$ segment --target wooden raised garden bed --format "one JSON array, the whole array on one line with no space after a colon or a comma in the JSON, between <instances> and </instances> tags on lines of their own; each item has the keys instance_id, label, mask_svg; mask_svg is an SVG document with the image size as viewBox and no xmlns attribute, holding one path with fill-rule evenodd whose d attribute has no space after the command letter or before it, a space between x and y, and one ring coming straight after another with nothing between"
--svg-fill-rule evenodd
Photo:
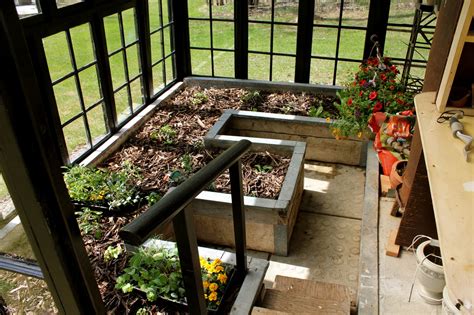
<instances>
[{"instance_id":1,"label":"wooden raised garden bed","mask_svg":"<svg viewBox=\"0 0 474 315\"><path fill-rule=\"evenodd\" d=\"M244 196L244 203L246 215L247 248L273 253L287 256L289 244L296 219L303 191L305 143L292 141L278 141L281 143L268 144L264 147L253 144L252 149L258 151L264 150L276 154L291 156L290 164L279 194L278 199L273 199ZM205 191L199 194L189 206L194 212L197 236L199 240L214 244L233 246L234 241L231 198L230 194ZM232 141L221 144L221 148L231 146Z\"/></svg>"},{"instance_id":2,"label":"wooden raised garden bed","mask_svg":"<svg viewBox=\"0 0 474 315\"><path fill-rule=\"evenodd\" d=\"M278 139L298 141L304 141L307 145L307 147L305 159L319 161L352 165L365 166L366 161L367 141L355 138L350 138L337 141L331 133L330 124L326 119L300 116L236 110L226 110L217 123L211 129L205 138L205 145L220 147L222 143L230 141L235 141L243 137L261 145L269 143L269 139Z\"/></svg>"}]
</instances>

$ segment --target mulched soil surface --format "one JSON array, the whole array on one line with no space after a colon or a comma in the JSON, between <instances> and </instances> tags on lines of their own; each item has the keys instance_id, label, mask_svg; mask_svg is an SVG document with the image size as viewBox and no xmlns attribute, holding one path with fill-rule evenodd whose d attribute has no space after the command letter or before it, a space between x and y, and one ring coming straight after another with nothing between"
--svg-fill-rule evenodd
<instances>
[{"instance_id":1,"label":"mulched soil surface","mask_svg":"<svg viewBox=\"0 0 474 315\"><path fill-rule=\"evenodd\" d=\"M266 112L302 115L306 116L311 106L323 106L328 115L335 118L334 98L309 94L284 92L276 93L259 92L257 96L242 102L248 92L242 89L203 89L196 87L182 89L170 100L161 105L153 117L101 166L113 170L119 169L124 161L128 161L142 170L142 178L134 183L144 191L158 191L163 195L170 187L178 184L173 179L173 174L178 172L186 177L200 169L220 153L220 151L204 149L202 138L226 109L256 110ZM118 231L148 207L144 206L132 215L120 217L116 216L104 217L100 221L104 232L100 239L96 239L92 236L84 235L84 242L95 273L99 288L109 312L119 314L135 311L140 307L147 306L150 311L160 310L173 313L173 309L168 309L163 305L152 305L142 297L135 294L124 294L114 288L116 278L126 266L127 259L125 255L106 263L103 258L103 254L107 247L123 244L118 235ZM254 196L268 198L277 198L289 163L290 158L262 152L260 153L248 153L242 160L244 194ZM216 191L229 192L229 178L226 172L216 180L213 186ZM166 140L160 134L160 128L169 125L176 134ZM256 165L272 165L271 171L261 173ZM183 155L189 155L191 163L183 163Z\"/></svg>"}]
</instances>

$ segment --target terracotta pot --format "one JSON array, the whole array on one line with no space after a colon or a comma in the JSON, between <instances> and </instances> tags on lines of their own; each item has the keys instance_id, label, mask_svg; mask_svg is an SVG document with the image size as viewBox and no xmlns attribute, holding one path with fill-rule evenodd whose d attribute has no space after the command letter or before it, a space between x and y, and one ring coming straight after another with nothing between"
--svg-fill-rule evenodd
<instances>
[{"instance_id":1,"label":"terracotta pot","mask_svg":"<svg viewBox=\"0 0 474 315\"><path fill-rule=\"evenodd\" d=\"M416 257L418 265L417 278L420 285L419 295L429 304L440 304L443 296L443 289L445 286L445 278L442 264L431 261L428 255L434 251L432 250L439 247L439 242L436 240L429 240L420 244L416 250Z\"/></svg>"},{"instance_id":2,"label":"terracotta pot","mask_svg":"<svg viewBox=\"0 0 474 315\"><path fill-rule=\"evenodd\" d=\"M389 177L392 189L396 189L399 185L403 183L403 173L401 176L398 171L404 168L405 168L408 162L409 161L403 160L399 160L392 165L392 169L391 169Z\"/></svg>"}]
</instances>

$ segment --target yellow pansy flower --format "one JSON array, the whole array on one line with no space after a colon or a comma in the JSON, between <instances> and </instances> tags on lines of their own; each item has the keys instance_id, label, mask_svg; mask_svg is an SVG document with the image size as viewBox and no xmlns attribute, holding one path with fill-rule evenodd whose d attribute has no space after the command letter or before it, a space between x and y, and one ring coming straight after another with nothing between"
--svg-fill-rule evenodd
<instances>
[{"instance_id":1,"label":"yellow pansy flower","mask_svg":"<svg viewBox=\"0 0 474 315\"><path fill-rule=\"evenodd\" d=\"M225 274L219 274L218 277L217 277L219 281L223 284L225 284L227 281L227 275Z\"/></svg>"},{"instance_id":2,"label":"yellow pansy flower","mask_svg":"<svg viewBox=\"0 0 474 315\"><path fill-rule=\"evenodd\" d=\"M213 292L217 290L218 288L218 284L216 283L211 283L209 286L209 290Z\"/></svg>"},{"instance_id":3,"label":"yellow pansy flower","mask_svg":"<svg viewBox=\"0 0 474 315\"><path fill-rule=\"evenodd\" d=\"M216 301L217 299L217 292L212 292L209 296L209 298L208 296L209 301Z\"/></svg>"},{"instance_id":4,"label":"yellow pansy flower","mask_svg":"<svg viewBox=\"0 0 474 315\"><path fill-rule=\"evenodd\" d=\"M217 273L224 271L224 267L220 266L216 266L214 269L214 272Z\"/></svg>"}]
</instances>

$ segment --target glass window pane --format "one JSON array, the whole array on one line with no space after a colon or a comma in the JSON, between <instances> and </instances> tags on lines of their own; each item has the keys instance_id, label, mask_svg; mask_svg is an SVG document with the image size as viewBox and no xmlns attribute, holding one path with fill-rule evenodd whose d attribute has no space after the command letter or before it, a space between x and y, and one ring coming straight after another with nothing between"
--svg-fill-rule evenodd
<instances>
[{"instance_id":1,"label":"glass window pane","mask_svg":"<svg viewBox=\"0 0 474 315\"><path fill-rule=\"evenodd\" d=\"M353 80L354 76L356 72L359 68L359 63L357 62L343 62L339 61L337 65L337 70L336 85L344 85Z\"/></svg>"},{"instance_id":2,"label":"glass window pane","mask_svg":"<svg viewBox=\"0 0 474 315\"><path fill-rule=\"evenodd\" d=\"M210 23L207 21L189 21L190 43L191 47L195 47L210 48Z\"/></svg>"},{"instance_id":3,"label":"glass window pane","mask_svg":"<svg viewBox=\"0 0 474 315\"><path fill-rule=\"evenodd\" d=\"M273 72L272 81L294 82L295 73L295 64L296 58L292 57L288 57L274 56L273 59Z\"/></svg>"},{"instance_id":4,"label":"glass window pane","mask_svg":"<svg viewBox=\"0 0 474 315\"><path fill-rule=\"evenodd\" d=\"M65 7L70 5L82 2L82 0L56 0L57 6L59 8Z\"/></svg>"},{"instance_id":5,"label":"glass window pane","mask_svg":"<svg viewBox=\"0 0 474 315\"><path fill-rule=\"evenodd\" d=\"M93 144L97 143L108 133L105 115L104 107L103 103L102 103L87 112L88 121L90 128L91 136Z\"/></svg>"},{"instance_id":6,"label":"glass window pane","mask_svg":"<svg viewBox=\"0 0 474 315\"><path fill-rule=\"evenodd\" d=\"M162 8L163 22L165 24L167 24L173 21L172 15L170 11L169 1L171 0L161 0L162 4Z\"/></svg>"},{"instance_id":7,"label":"glass window pane","mask_svg":"<svg viewBox=\"0 0 474 315\"><path fill-rule=\"evenodd\" d=\"M149 14L150 32L151 32L157 29L161 26L159 12L159 0L148 0Z\"/></svg>"},{"instance_id":8,"label":"glass window pane","mask_svg":"<svg viewBox=\"0 0 474 315\"><path fill-rule=\"evenodd\" d=\"M282 22L297 23L298 21L298 0L294 1L286 1L278 2L278 6L277 4L275 8L275 13L274 20L278 22Z\"/></svg>"},{"instance_id":9,"label":"glass window pane","mask_svg":"<svg viewBox=\"0 0 474 315\"><path fill-rule=\"evenodd\" d=\"M84 122L83 117L79 117L79 118L75 120L63 128L64 137L71 160L73 160L90 147L88 144Z\"/></svg>"},{"instance_id":10,"label":"glass window pane","mask_svg":"<svg viewBox=\"0 0 474 315\"><path fill-rule=\"evenodd\" d=\"M126 82L125 73L124 63L123 58L123 52L120 52L116 54L109 58L110 66L114 90L118 89L120 86Z\"/></svg>"},{"instance_id":11,"label":"glass window pane","mask_svg":"<svg viewBox=\"0 0 474 315\"><path fill-rule=\"evenodd\" d=\"M123 29L125 41L125 45L127 45L137 40L137 35L135 15L135 11L133 8L122 12L122 15Z\"/></svg>"},{"instance_id":12,"label":"glass window pane","mask_svg":"<svg viewBox=\"0 0 474 315\"><path fill-rule=\"evenodd\" d=\"M274 52L287 53L296 54L296 40L297 26L275 25L274 28Z\"/></svg>"},{"instance_id":13,"label":"glass window pane","mask_svg":"<svg viewBox=\"0 0 474 315\"><path fill-rule=\"evenodd\" d=\"M141 71L140 69L139 58L138 44L136 44L126 49L127 55L127 60L129 75L129 79L131 79L137 76Z\"/></svg>"},{"instance_id":14,"label":"glass window pane","mask_svg":"<svg viewBox=\"0 0 474 315\"><path fill-rule=\"evenodd\" d=\"M214 48L234 49L234 22L213 22L213 44Z\"/></svg>"},{"instance_id":15,"label":"glass window pane","mask_svg":"<svg viewBox=\"0 0 474 315\"><path fill-rule=\"evenodd\" d=\"M232 52L215 52L214 54L215 76L234 78L235 74L234 65L235 64L234 59L234 53Z\"/></svg>"},{"instance_id":16,"label":"glass window pane","mask_svg":"<svg viewBox=\"0 0 474 315\"><path fill-rule=\"evenodd\" d=\"M249 6L249 20L266 21L271 21L271 1L270 1L248 0Z\"/></svg>"},{"instance_id":17,"label":"glass window pane","mask_svg":"<svg viewBox=\"0 0 474 315\"><path fill-rule=\"evenodd\" d=\"M233 20L234 18L234 4L232 0L218 0L216 1L212 1L213 3L212 12L212 16L213 18L226 19Z\"/></svg>"},{"instance_id":18,"label":"glass window pane","mask_svg":"<svg viewBox=\"0 0 474 315\"><path fill-rule=\"evenodd\" d=\"M158 93L160 90L164 88L163 68L163 63L159 63L152 68L153 82L153 90L154 94Z\"/></svg>"},{"instance_id":19,"label":"glass window pane","mask_svg":"<svg viewBox=\"0 0 474 315\"><path fill-rule=\"evenodd\" d=\"M97 69L96 65L94 65L84 70L79 73L79 78L81 83L81 87L85 106L87 107L98 102L102 97L102 95L97 74Z\"/></svg>"},{"instance_id":20,"label":"glass window pane","mask_svg":"<svg viewBox=\"0 0 474 315\"><path fill-rule=\"evenodd\" d=\"M120 123L122 122L132 114L130 108L129 103L129 99L127 87L125 87L120 90L114 94L117 117L117 121Z\"/></svg>"},{"instance_id":21,"label":"glass window pane","mask_svg":"<svg viewBox=\"0 0 474 315\"><path fill-rule=\"evenodd\" d=\"M311 66L310 83L315 84L323 84L332 85L333 81L334 65L335 61L330 60L311 59Z\"/></svg>"},{"instance_id":22,"label":"glass window pane","mask_svg":"<svg viewBox=\"0 0 474 315\"><path fill-rule=\"evenodd\" d=\"M365 31L343 29L341 32L340 44L339 57L343 58L347 58L359 60L362 60L363 58L365 39Z\"/></svg>"},{"instance_id":23,"label":"glass window pane","mask_svg":"<svg viewBox=\"0 0 474 315\"><path fill-rule=\"evenodd\" d=\"M189 17L192 18L209 18L209 0L188 0L188 7ZM167 0L162 0L165 1Z\"/></svg>"},{"instance_id":24,"label":"glass window pane","mask_svg":"<svg viewBox=\"0 0 474 315\"><path fill-rule=\"evenodd\" d=\"M173 51L172 46L171 29L170 25L169 27L164 28L163 32L164 38L164 44L165 52L165 56L168 56Z\"/></svg>"},{"instance_id":25,"label":"glass window pane","mask_svg":"<svg viewBox=\"0 0 474 315\"><path fill-rule=\"evenodd\" d=\"M161 46L162 40L161 33L160 31L150 36L152 37L151 38L151 49L152 59L152 63L154 63L164 58L162 51L162 44Z\"/></svg>"},{"instance_id":26,"label":"glass window pane","mask_svg":"<svg viewBox=\"0 0 474 315\"><path fill-rule=\"evenodd\" d=\"M270 62L270 56L266 55L258 54L251 54L250 52L249 57L249 74L248 72L249 79L259 80L263 80L267 81L269 80Z\"/></svg>"},{"instance_id":27,"label":"glass window pane","mask_svg":"<svg viewBox=\"0 0 474 315\"><path fill-rule=\"evenodd\" d=\"M45 282L41 280L2 270L0 270L0 294L9 310L9 314L56 314L58 312L47 286ZM22 225L5 183L2 173L0 171L0 252L8 256L19 257L30 260L35 261L36 259Z\"/></svg>"},{"instance_id":28,"label":"glass window pane","mask_svg":"<svg viewBox=\"0 0 474 315\"><path fill-rule=\"evenodd\" d=\"M313 30L312 55L316 56L335 57L337 44L337 29L317 27L316 26Z\"/></svg>"},{"instance_id":29,"label":"glass window pane","mask_svg":"<svg viewBox=\"0 0 474 315\"><path fill-rule=\"evenodd\" d=\"M369 10L370 0L358 0L356 1L344 1L344 7L342 21L342 25L347 26L357 26L366 27L367 25Z\"/></svg>"},{"instance_id":30,"label":"glass window pane","mask_svg":"<svg viewBox=\"0 0 474 315\"><path fill-rule=\"evenodd\" d=\"M206 50L199 50L191 49L191 54L192 74L195 75L212 75L211 66L211 55L210 51Z\"/></svg>"},{"instance_id":31,"label":"glass window pane","mask_svg":"<svg viewBox=\"0 0 474 315\"><path fill-rule=\"evenodd\" d=\"M399 0L395 1L391 1L390 4L389 23L393 23L408 24L412 26L415 12L415 8L417 1L405 0Z\"/></svg>"},{"instance_id":32,"label":"glass window pane","mask_svg":"<svg viewBox=\"0 0 474 315\"><path fill-rule=\"evenodd\" d=\"M175 79L174 68L174 56L170 57L169 56L166 60L166 84L168 84Z\"/></svg>"},{"instance_id":33,"label":"glass window pane","mask_svg":"<svg viewBox=\"0 0 474 315\"><path fill-rule=\"evenodd\" d=\"M16 9L18 15L20 19L29 17L30 16L35 15L41 12L38 4L37 1L33 0L17 0L19 1L15 1Z\"/></svg>"},{"instance_id":34,"label":"glass window pane","mask_svg":"<svg viewBox=\"0 0 474 315\"><path fill-rule=\"evenodd\" d=\"M73 46L77 67L79 68L88 64L96 60L94 53L93 46L93 41L91 35L90 26L88 23L72 28L70 31Z\"/></svg>"},{"instance_id":35,"label":"glass window pane","mask_svg":"<svg viewBox=\"0 0 474 315\"><path fill-rule=\"evenodd\" d=\"M387 31L385 44L384 49L384 55L388 57L395 58L400 58L405 59L410 39L410 32L400 32L389 30L391 31ZM419 54L415 52L413 56L415 60L416 59L421 59ZM411 27L407 28L401 28L410 31ZM429 52L427 49L426 51L428 54ZM418 52L421 50L417 50ZM427 53L426 58L427 60Z\"/></svg>"},{"instance_id":36,"label":"glass window pane","mask_svg":"<svg viewBox=\"0 0 474 315\"><path fill-rule=\"evenodd\" d=\"M137 78L139 79L134 80L130 85L132 97L132 104L133 110L134 112L144 104L144 101L142 89L141 78Z\"/></svg>"},{"instance_id":37,"label":"glass window pane","mask_svg":"<svg viewBox=\"0 0 474 315\"><path fill-rule=\"evenodd\" d=\"M43 43L44 49L46 56L49 70L52 81L55 81L65 76L73 71L65 32L61 32L50 36L43 39Z\"/></svg>"},{"instance_id":38,"label":"glass window pane","mask_svg":"<svg viewBox=\"0 0 474 315\"><path fill-rule=\"evenodd\" d=\"M340 0L331 1L319 0L315 0L315 11L314 22L315 24L334 25L338 25L339 21L340 7Z\"/></svg>"},{"instance_id":39,"label":"glass window pane","mask_svg":"<svg viewBox=\"0 0 474 315\"><path fill-rule=\"evenodd\" d=\"M74 77L71 77L66 80L59 83L53 86L54 93L59 114L61 123L63 123L70 119L77 114L81 112L80 102L79 97L77 93L76 85Z\"/></svg>"},{"instance_id":40,"label":"glass window pane","mask_svg":"<svg viewBox=\"0 0 474 315\"><path fill-rule=\"evenodd\" d=\"M122 47L120 36L120 33L118 17L117 13L104 18L104 25L106 36L107 47L109 54L114 51Z\"/></svg>"},{"instance_id":41,"label":"glass window pane","mask_svg":"<svg viewBox=\"0 0 474 315\"><path fill-rule=\"evenodd\" d=\"M270 51L270 41L271 29L270 25L264 24L249 23L249 50L255 51L268 52Z\"/></svg>"}]
</instances>

